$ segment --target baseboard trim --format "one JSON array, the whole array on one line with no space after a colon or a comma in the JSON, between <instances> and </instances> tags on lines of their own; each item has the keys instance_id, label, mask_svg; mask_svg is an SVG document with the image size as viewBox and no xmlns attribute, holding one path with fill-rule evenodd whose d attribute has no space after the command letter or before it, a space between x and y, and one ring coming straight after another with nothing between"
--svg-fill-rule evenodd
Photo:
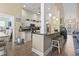
<instances>
[{"instance_id":1,"label":"baseboard trim","mask_svg":"<svg viewBox=\"0 0 79 59\"><path fill-rule=\"evenodd\" d=\"M34 48L32 48L32 51L40 56L44 56L44 53L41 52Z\"/></svg>"},{"instance_id":2,"label":"baseboard trim","mask_svg":"<svg viewBox=\"0 0 79 59\"><path fill-rule=\"evenodd\" d=\"M48 55L48 54L52 49L52 47L51 47L47 49L44 53L39 51L36 49L32 48L32 51L40 56L44 56Z\"/></svg>"}]
</instances>

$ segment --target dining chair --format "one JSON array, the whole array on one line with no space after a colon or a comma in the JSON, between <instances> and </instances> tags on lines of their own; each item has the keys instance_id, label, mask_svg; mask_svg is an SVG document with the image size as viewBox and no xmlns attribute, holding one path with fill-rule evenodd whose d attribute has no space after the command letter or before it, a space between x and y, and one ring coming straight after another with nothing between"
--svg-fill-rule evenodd
<instances>
[{"instance_id":1,"label":"dining chair","mask_svg":"<svg viewBox=\"0 0 79 59\"><path fill-rule=\"evenodd\" d=\"M4 39L5 38L0 38L0 56L4 56L7 55L6 43Z\"/></svg>"}]
</instances>

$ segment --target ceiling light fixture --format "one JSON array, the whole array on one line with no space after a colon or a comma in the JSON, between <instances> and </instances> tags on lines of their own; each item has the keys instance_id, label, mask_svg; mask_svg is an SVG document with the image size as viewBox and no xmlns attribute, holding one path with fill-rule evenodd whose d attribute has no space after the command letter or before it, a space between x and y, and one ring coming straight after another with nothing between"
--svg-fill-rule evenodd
<instances>
[{"instance_id":1,"label":"ceiling light fixture","mask_svg":"<svg viewBox=\"0 0 79 59\"><path fill-rule=\"evenodd\" d=\"M58 18L55 19L58 21Z\"/></svg>"},{"instance_id":2,"label":"ceiling light fixture","mask_svg":"<svg viewBox=\"0 0 79 59\"><path fill-rule=\"evenodd\" d=\"M40 12L37 13L40 14Z\"/></svg>"},{"instance_id":3,"label":"ceiling light fixture","mask_svg":"<svg viewBox=\"0 0 79 59\"><path fill-rule=\"evenodd\" d=\"M53 16L51 15L53 14L49 13L49 17Z\"/></svg>"},{"instance_id":4,"label":"ceiling light fixture","mask_svg":"<svg viewBox=\"0 0 79 59\"><path fill-rule=\"evenodd\" d=\"M54 17L53 15L53 19L56 19L55 15Z\"/></svg>"},{"instance_id":5,"label":"ceiling light fixture","mask_svg":"<svg viewBox=\"0 0 79 59\"><path fill-rule=\"evenodd\" d=\"M37 9L39 10L38 14L42 14L40 12L40 8Z\"/></svg>"},{"instance_id":6,"label":"ceiling light fixture","mask_svg":"<svg viewBox=\"0 0 79 59\"><path fill-rule=\"evenodd\" d=\"M50 8L47 9L50 10Z\"/></svg>"},{"instance_id":7,"label":"ceiling light fixture","mask_svg":"<svg viewBox=\"0 0 79 59\"><path fill-rule=\"evenodd\" d=\"M26 5L23 5L23 7L26 7Z\"/></svg>"},{"instance_id":8,"label":"ceiling light fixture","mask_svg":"<svg viewBox=\"0 0 79 59\"><path fill-rule=\"evenodd\" d=\"M70 23L73 21L69 20Z\"/></svg>"}]
</instances>

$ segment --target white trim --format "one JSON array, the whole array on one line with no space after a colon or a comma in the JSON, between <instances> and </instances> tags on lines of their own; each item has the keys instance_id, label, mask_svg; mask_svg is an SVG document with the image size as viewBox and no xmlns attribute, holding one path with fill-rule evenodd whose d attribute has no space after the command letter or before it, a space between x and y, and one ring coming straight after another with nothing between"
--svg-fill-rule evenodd
<instances>
[{"instance_id":1,"label":"white trim","mask_svg":"<svg viewBox=\"0 0 79 59\"><path fill-rule=\"evenodd\" d=\"M13 15L12 20L12 30L13 28L12 32L13 30L13 35L12 44L14 47L15 37L15 19Z\"/></svg>"},{"instance_id":2,"label":"white trim","mask_svg":"<svg viewBox=\"0 0 79 59\"><path fill-rule=\"evenodd\" d=\"M32 51L40 56L44 56L44 53L37 50L38 49L32 48Z\"/></svg>"},{"instance_id":3,"label":"white trim","mask_svg":"<svg viewBox=\"0 0 79 59\"><path fill-rule=\"evenodd\" d=\"M44 56L48 55L48 54L52 49L52 47L51 47L47 49L44 53L37 50L38 49L32 48L32 51L39 55L40 56Z\"/></svg>"}]
</instances>

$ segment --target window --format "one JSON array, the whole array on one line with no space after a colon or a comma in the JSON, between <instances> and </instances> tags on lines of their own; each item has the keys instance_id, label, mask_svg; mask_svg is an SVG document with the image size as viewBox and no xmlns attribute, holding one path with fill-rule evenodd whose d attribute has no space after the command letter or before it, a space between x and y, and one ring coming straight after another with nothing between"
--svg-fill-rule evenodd
<instances>
[{"instance_id":1,"label":"window","mask_svg":"<svg viewBox=\"0 0 79 59\"><path fill-rule=\"evenodd\" d=\"M0 27L4 27L5 25L5 21L0 21Z\"/></svg>"}]
</instances>

